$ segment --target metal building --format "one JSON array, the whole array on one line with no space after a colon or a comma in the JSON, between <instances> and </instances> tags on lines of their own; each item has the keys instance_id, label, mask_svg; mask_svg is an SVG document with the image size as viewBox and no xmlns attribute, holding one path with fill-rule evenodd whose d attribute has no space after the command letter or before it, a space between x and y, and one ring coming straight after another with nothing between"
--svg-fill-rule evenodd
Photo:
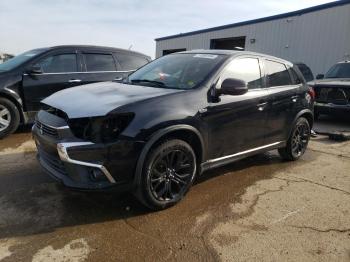
<instances>
[{"instance_id":1,"label":"metal building","mask_svg":"<svg viewBox=\"0 0 350 262\"><path fill-rule=\"evenodd\" d=\"M168 36L155 39L156 43L156 57L179 51L197 49L220 49L245 50L259 52L283 58L290 61L297 62L304 62L311 68L315 75L320 73L324 73L335 63L346 59L350 59L350 0L342 0L283 14L247 21L180 34Z\"/></svg>"}]
</instances>

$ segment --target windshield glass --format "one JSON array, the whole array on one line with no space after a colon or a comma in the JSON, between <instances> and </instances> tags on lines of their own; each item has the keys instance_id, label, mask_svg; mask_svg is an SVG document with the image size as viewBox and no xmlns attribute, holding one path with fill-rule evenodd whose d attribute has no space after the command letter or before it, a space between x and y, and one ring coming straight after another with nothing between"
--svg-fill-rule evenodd
<instances>
[{"instance_id":1,"label":"windshield glass","mask_svg":"<svg viewBox=\"0 0 350 262\"><path fill-rule=\"evenodd\" d=\"M15 68L21 64L27 61L33 57L43 52L46 49L37 49L29 51L28 51L12 58L1 64L0 65L0 71L7 71L11 70Z\"/></svg>"},{"instance_id":2,"label":"windshield glass","mask_svg":"<svg viewBox=\"0 0 350 262\"><path fill-rule=\"evenodd\" d=\"M162 88L183 89L192 89L199 85L214 69L224 58L226 56L213 54L188 54L173 54L162 57L146 65L129 76L129 83L133 84L158 87Z\"/></svg>"},{"instance_id":3,"label":"windshield glass","mask_svg":"<svg viewBox=\"0 0 350 262\"><path fill-rule=\"evenodd\" d=\"M350 63L340 63L335 65L326 73L325 78L350 78Z\"/></svg>"}]
</instances>

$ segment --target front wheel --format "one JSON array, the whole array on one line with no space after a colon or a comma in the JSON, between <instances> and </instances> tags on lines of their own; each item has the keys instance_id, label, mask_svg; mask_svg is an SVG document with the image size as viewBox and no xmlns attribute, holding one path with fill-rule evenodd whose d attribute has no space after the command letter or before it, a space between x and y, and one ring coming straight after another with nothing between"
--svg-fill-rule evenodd
<instances>
[{"instance_id":1,"label":"front wheel","mask_svg":"<svg viewBox=\"0 0 350 262\"><path fill-rule=\"evenodd\" d=\"M16 106L9 100L5 98L0 97L0 138L2 138L9 134L13 133L18 127L20 121L20 117L19 112Z\"/></svg>"},{"instance_id":2,"label":"front wheel","mask_svg":"<svg viewBox=\"0 0 350 262\"><path fill-rule=\"evenodd\" d=\"M177 139L174 139L165 141L154 148L148 155L145 162L141 182L138 189L137 198L148 207L154 210L159 210L167 208L179 202L185 195L191 186L194 180L196 174L197 168L196 156L191 146L185 141Z\"/></svg>"},{"instance_id":3,"label":"front wheel","mask_svg":"<svg viewBox=\"0 0 350 262\"><path fill-rule=\"evenodd\" d=\"M286 147L278 149L278 151L281 157L286 160L293 161L299 159L305 152L310 138L311 132L309 122L304 117L300 117L296 122L293 128L291 135L288 140L287 143Z\"/></svg>"}]
</instances>

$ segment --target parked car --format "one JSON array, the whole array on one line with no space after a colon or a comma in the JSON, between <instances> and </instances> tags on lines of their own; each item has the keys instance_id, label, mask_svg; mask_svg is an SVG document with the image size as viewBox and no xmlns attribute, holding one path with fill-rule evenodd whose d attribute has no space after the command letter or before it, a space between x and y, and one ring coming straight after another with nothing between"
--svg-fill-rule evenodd
<instances>
[{"instance_id":1,"label":"parked car","mask_svg":"<svg viewBox=\"0 0 350 262\"><path fill-rule=\"evenodd\" d=\"M26 52L0 64L0 138L5 136L15 131L19 124L25 124L33 122L35 114L41 107L40 101L57 91L79 85L96 82L118 80L142 66L150 61L149 57L140 53L127 50L106 47L88 46L57 46L53 47L36 49Z\"/></svg>"},{"instance_id":2,"label":"parked car","mask_svg":"<svg viewBox=\"0 0 350 262\"><path fill-rule=\"evenodd\" d=\"M319 117L320 114L345 113L350 113L350 61L344 61L338 63L331 67L325 75L321 74L316 76L316 80L311 84L314 89L316 93L315 110L315 118Z\"/></svg>"},{"instance_id":3,"label":"parked car","mask_svg":"<svg viewBox=\"0 0 350 262\"><path fill-rule=\"evenodd\" d=\"M295 62L294 65L296 65L302 74L304 78L307 82L313 81L314 80L314 76L311 69L305 64L301 62Z\"/></svg>"},{"instance_id":4,"label":"parked car","mask_svg":"<svg viewBox=\"0 0 350 262\"><path fill-rule=\"evenodd\" d=\"M273 149L278 149L281 156L288 160L296 160L303 155L307 147L313 122L313 100L312 95L301 74L291 63L274 57L250 52L222 50L201 50L177 53L164 56L148 64L135 72L123 83L104 82L78 87L58 92L42 101L47 105L47 110L42 110L38 113L33 130L33 136L37 144L39 162L50 175L72 188L96 190L111 188L133 191L140 201L152 209L161 209L169 207L182 199L192 184L196 176L205 170L223 165L239 159Z\"/></svg>"}]
</instances>

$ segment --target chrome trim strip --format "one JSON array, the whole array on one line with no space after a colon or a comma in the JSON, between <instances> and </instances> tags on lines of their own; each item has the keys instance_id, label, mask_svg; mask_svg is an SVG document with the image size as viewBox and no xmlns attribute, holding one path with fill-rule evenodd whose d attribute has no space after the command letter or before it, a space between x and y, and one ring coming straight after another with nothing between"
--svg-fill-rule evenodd
<instances>
[{"instance_id":1,"label":"chrome trim strip","mask_svg":"<svg viewBox=\"0 0 350 262\"><path fill-rule=\"evenodd\" d=\"M54 75L71 74L80 74L97 73L130 73L136 71L137 69L133 70L129 70L113 71L99 71L79 72L66 72L50 73L33 74L30 75ZM30 74L24 73L24 75L28 75Z\"/></svg>"},{"instance_id":2,"label":"chrome trim strip","mask_svg":"<svg viewBox=\"0 0 350 262\"><path fill-rule=\"evenodd\" d=\"M65 126L57 127L56 129L58 130L69 129L69 126L67 125ZM52 127L50 126L48 127L54 128L56 127Z\"/></svg>"},{"instance_id":3,"label":"chrome trim strip","mask_svg":"<svg viewBox=\"0 0 350 262\"><path fill-rule=\"evenodd\" d=\"M283 143L283 141L278 141L280 142L277 142L270 144L255 148L244 151L230 155L229 155L222 157L214 159L209 160L204 163L213 163L218 161L223 160L234 157L242 155L256 151L266 148L267 148L278 145Z\"/></svg>"},{"instance_id":4,"label":"chrome trim strip","mask_svg":"<svg viewBox=\"0 0 350 262\"><path fill-rule=\"evenodd\" d=\"M71 159L68 154L67 149L68 148L77 146L92 145L94 144L91 142L68 142L66 143L58 143L57 146L58 155L62 161L74 164L79 165L97 168L100 169L110 182L114 184L116 182L112 176L107 169L103 166L104 165L87 162Z\"/></svg>"},{"instance_id":5,"label":"chrome trim strip","mask_svg":"<svg viewBox=\"0 0 350 262\"><path fill-rule=\"evenodd\" d=\"M60 130L69 129L69 126L67 125L59 127L55 127L47 124L45 123L39 122L41 121L35 120L37 121L48 127L53 129Z\"/></svg>"}]
</instances>

